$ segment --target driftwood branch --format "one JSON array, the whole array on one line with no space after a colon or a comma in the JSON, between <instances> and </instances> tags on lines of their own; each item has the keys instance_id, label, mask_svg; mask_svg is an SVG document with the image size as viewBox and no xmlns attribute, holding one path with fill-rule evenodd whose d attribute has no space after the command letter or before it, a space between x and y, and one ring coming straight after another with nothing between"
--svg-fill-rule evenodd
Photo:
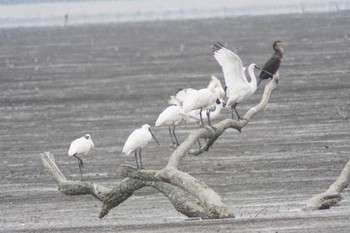
<instances>
[{"instance_id":1,"label":"driftwood branch","mask_svg":"<svg viewBox=\"0 0 350 233\"><path fill-rule=\"evenodd\" d=\"M43 164L50 172L55 179L59 190L66 195L92 195L98 200L102 202L102 209L99 215L100 218L104 217L111 210L127 199L137 190L145 186L149 186L154 188L165 195L171 202L177 211L189 217L216 218L230 218L235 216L221 200L220 196L203 182L184 172L177 169L185 155L189 153L191 148L200 138L204 138L208 139L206 144L199 150L192 153L198 155L208 150L223 133L227 128L233 128L240 131L253 117L265 108L269 100L271 93L277 85L279 77L277 73L266 86L260 103L248 111L241 120L226 119L216 124L212 127L207 127L195 130L188 137L172 154L166 167L158 171L146 170L139 170L132 167L124 167L123 174L126 178L113 188L109 188L95 183L78 181L71 181L66 179L56 164L53 155L49 152L42 153L41 157Z\"/></svg>"},{"instance_id":2,"label":"driftwood branch","mask_svg":"<svg viewBox=\"0 0 350 233\"><path fill-rule=\"evenodd\" d=\"M220 196L206 185L205 183L197 179L190 175L175 168L165 168L159 171L139 170L134 168L128 167L124 171L124 175L130 178L135 179L145 180L152 181L164 182L168 183L174 187L178 187L183 190L191 196L193 196L197 199L199 204L203 207L203 213L202 215L206 218L233 218L234 216L224 203L221 200Z\"/></svg>"},{"instance_id":3,"label":"driftwood branch","mask_svg":"<svg viewBox=\"0 0 350 233\"><path fill-rule=\"evenodd\" d=\"M127 178L123 180L115 187L111 189L95 183L78 181L73 181L67 180L56 164L54 157L50 152L45 152L41 154L41 159L44 166L53 176L58 186L58 190L65 195L92 195L103 204L99 217L102 218L111 210L123 202L131 196L133 192L145 186L149 186L154 188L165 195L172 203L177 211L189 217L206 217L204 208L199 204L195 197L194 197L177 187L163 182L151 181L146 181L138 179L131 179Z\"/></svg>"},{"instance_id":4,"label":"driftwood branch","mask_svg":"<svg viewBox=\"0 0 350 233\"><path fill-rule=\"evenodd\" d=\"M244 126L247 125L252 118L259 113L264 110L268 103L270 96L272 92L276 87L279 79L279 74L277 73L269 83L265 87L262 98L259 104L249 109L248 111L241 120L226 119L212 126L214 130L208 130L208 128L198 130L193 132L188 138L185 142L189 140L189 144L183 146L187 148L190 145L194 145L191 139L204 138L208 138L207 143L200 148L196 150L188 150L189 154L194 155L199 155L209 150L209 149L215 142L225 131L226 129L231 128L238 129L236 130L241 131ZM169 160L168 166L170 162L175 165L181 160L181 156L177 156L173 154L175 159ZM182 151L187 149L183 149Z\"/></svg>"},{"instance_id":5,"label":"driftwood branch","mask_svg":"<svg viewBox=\"0 0 350 233\"><path fill-rule=\"evenodd\" d=\"M132 170L128 169L125 174L129 178L154 181L162 181L178 187L195 196L204 208L207 218L223 218L234 217L234 216L229 209L221 200L220 196L203 182L182 171L178 170L179 164L199 138L208 138L207 144L198 151L193 152L197 155L208 150L211 145L223 134L226 129L230 128L234 128L240 131L253 117L265 108L269 100L272 91L276 88L279 77L277 73L273 78L266 86L261 100L259 104L249 110L245 115L243 119L239 121L230 119L226 119L210 127L201 128L192 132L187 138L172 154L168 162L167 166L159 171L137 170Z\"/></svg>"},{"instance_id":6,"label":"driftwood branch","mask_svg":"<svg viewBox=\"0 0 350 233\"><path fill-rule=\"evenodd\" d=\"M313 210L328 209L331 207L335 206L342 200L342 196L340 194L343 190L349 186L350 180L350 160L349 160L338 178L326 191L318 194L309 199L306 203L304 209L307 210Z\"/></svg>"}]
</instances>

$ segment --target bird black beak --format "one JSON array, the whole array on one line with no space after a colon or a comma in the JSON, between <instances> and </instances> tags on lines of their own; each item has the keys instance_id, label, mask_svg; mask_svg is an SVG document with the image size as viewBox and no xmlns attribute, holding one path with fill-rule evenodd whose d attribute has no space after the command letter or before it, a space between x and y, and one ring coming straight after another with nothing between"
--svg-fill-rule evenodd
<instances>
[{"instance_id":1,"label":"bird black beak","mask_svg":"<svg viewBox=\"0 0 350 233\"><path fill-rule=\"evenodd\" d=\"M154 135L150 128L149 127L149 131L154 139L157 143L159 146L160 144Z\"/></svg>"},{"instance_id":2,"label":"bird black beak","mask_svg":"<svg viewBox=\"0 0 350 233\"><path fill-rule=\"evenodd\" d=\"M273 74L255 65L255 68L260 70L265 73L271 76L272 78Z\"/></svg>"},{"instance_id":3,"label":"bird black beak","mask_svg":"<svg viewBox=\"0 0 350 233\"><path fill-rule=\"evenodd\" d=\"M217 97L216 102L216 104L221 104L221 102Z\"/></svg>"}]
</instances>

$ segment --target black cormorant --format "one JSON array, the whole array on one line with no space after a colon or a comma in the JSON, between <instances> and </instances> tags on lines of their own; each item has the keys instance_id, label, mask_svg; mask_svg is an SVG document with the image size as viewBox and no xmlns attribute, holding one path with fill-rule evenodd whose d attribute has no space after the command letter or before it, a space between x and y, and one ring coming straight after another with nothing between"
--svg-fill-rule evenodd
<instances>
[{"instance_id":1,"label":"black cormorant","mask_svg":"<svg viewBox=\"0 0 350 233\"><path fill-rule=\"evenodd\" d=\"M263 66L262 70L259 76L258 86L260 84L262 80L272 78L272 77L277 71L283 59L284 51L283 47L282 49L283 42L278 40L273 43L273 48L275 51L275 52L268 60Z\"/></svg>"}]
</instances>

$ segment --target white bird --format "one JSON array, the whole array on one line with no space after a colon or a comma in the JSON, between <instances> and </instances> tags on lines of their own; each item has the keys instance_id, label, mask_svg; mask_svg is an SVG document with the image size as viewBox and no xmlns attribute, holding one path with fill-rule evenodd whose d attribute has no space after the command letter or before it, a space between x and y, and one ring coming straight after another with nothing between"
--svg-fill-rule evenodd
<instances>
[{"instance_id":1,"label":"white bird","mask_svg":"<svg viewBox=\"0 0 350 233\"><path fill-rule=\"evenodd\" d=\"M90 134L87 134L82 137L77 139L72 142L69 148L68 153L69 156L73 156L78 159L79 163L79 167L81 176L82 181L83 179L82 172L82 168L84 168L83 162L81 158L77 157L81 155L86 155L95 147Z\"/></svg>"},{"instance_id":2,"label":"white bird","mask_svg":"<svg viewBox=\"0 0 350 233\"><path fill-rule=\"evenodd\" d=\"M178 124L182 121L183 117L181 114L183 111L178 100L176 100L174 96L171 96L169 102L175 104L170 106L169 106L164 110L160 114L157 119L155 125L156 127L163 126L168 126L169 128L169 133L172 141L172 145L176 147L177 146L179 146L179 143L175 133L175 129Z\"/></svg>"},{"instance_id":3,"label":"white bird","mask_svg":"<svg viewBox=\"0 0 350 233\"><path fill-rule=\"evenodd\" d=\"M242 60L240 59L238 55L224 47L223 45L217 42L213 47L214 56L222 68L227 89L226 91L226 95L228 98L226 105L226 108L231 106L232 112L232 119L233 117L233 110L235 111L239 119L241 119L236 109L237 104L254 94L257 88L257 82L256 77L254 73L256 66L254 63L250 64L247 69L248 73L247 77L245 73L246 70L243 66Z\"/></svg>"},{"instance_id":4,"label":"white bird","mask_svg":"<svg viewBox=\"0 0 350 233\"><path fill-rule=\"evenodd\" d=\"M208 124L211 125L210 118L210 111L214 111L217 103L219 103L219 99L221 99L224 97L225 93L220 82L216 77L212 75L211 80L207 88L205 88L198 90L191 90L182 101L182 107L185 114L193 110L199 109L199 111L201 126L203 126L202 111L205 108L207 113Z\"/></svg>"},{"instance_id":5,"label":"white bird","mask_svg":"<svg viewBox=\"0 0 350 233\"><path fill-rule=\"evenodd\" d=\"M148 124L144 124L141 128L134 130L129 136L125 143L123 148L122 153L128 155L134 151L135 152L135 156L137 167L138 168L139 168L137 154L138 149L139 151L140 165L141 170L143 168L141 156L141 152L142 148L146 146L152 139L152 137L154 138L158 145L159 145L159 143L152 132L149 125Z\"/></svg>"},{"instance_id":6,"label":"white bird","mask_svg":"<svg viewBox=\"0 0 350 233\"><path fill-rule=\"evenodd\" d=\"M181 113L179 114L183 116L183 120L187 123L194 123L196 124L200 122L200 120L199 109L196 110L192 110L191 112L187 113ZM216 106L215 110L210 113L210 118L211 120L215 120L220 114L222 109L226 106L226 103L221 99L220 98L220 103ZM204 117L203 121L207 120Z\"/></svg>"}]
</instances>

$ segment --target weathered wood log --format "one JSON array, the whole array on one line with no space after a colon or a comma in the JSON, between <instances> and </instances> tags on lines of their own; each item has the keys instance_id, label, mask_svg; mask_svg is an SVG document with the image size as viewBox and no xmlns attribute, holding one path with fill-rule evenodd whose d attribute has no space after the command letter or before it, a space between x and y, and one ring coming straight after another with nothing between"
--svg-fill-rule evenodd
<instances>
[{"instance_id":1,"label":"weathered wood log","mask_svg":"<svg viewBox=\"0 0 350 233\"><path fill-rule=\"evenodd\" d=\"M272 92L276 87L278 82L279 76L278 72L269 83L265 87L262 98L259 104L254 107L250 108L241 120L226 119L214 125L213 128L216 130L212 131L204 131L204 129L201 129L200 132L194 131L188 138L185 142L190 141L189 138L198 138L205 137L209 139L205 145L200 148L196 150L189 150L189 154L194 155L199 155L208 150L215 142L225 131L226 129L231 128L237 129L239 131L256 115L265 109L268 103L270 96ZM170 163L174 165L181 159L174 155L175 159L169 160L168 166ZM188 146L187 144L183 146ZM192 145L193 143L189 144Z\"/></svg>"},{"instance_id":2,"label":"weathered wood log","mask_svg":"<svg viewBox=\"0 0 350 233\"><path fill-rule=\"evenodd\" d=\"M203 207L204 214L204 218L208 218L212 219L217 218L233 218L234 216L232 212L228 208L221 200L220 196L206 185L205 183L195 178L190 175L175 168L165 168L159 171L141 170L136 169L131 167L124 167L124 175L130 178L135 179L145 180L152 181L167 182L174 187L178 187L190 194L189 195L193 196L197 199L199 204Z\"/></svg>"},{"instance_id":3,"label":"weathered wood log","mask_svg":"<svg viewBox=\"0 0 350 233\"><path fill-rule=\"evenodd\" d=\"M315 210L328 209L331 207L338 205L338 204L342 199L341 193L344 189L348 187L350 182L350 160L349 160L338 178L326 191L318 194L309 199L306 203L304 209L307 210Z\"/></svg>"},{"instance_id":4,"label":"weathered wood log","mask_svg":"<svg viewBox=\"0 0 350 233\"><path fill-rule=\"evenodd\" d=\"M245 114L244 118L239 121L230 119L226 119L210 127L198 129L192 132L187 138L172 154L166 167L158 171L128 169L125 173L129 178L154 181L160 181L167 182L184 190L198 199L205 210L208 218L225 218L234 217L234 216L229 209L221 200L220 196L203 182L198 180L190 175L184 172L178 170L178 166L184 157L190 150L199 138L208 138L209 140L203 148L196 152L197 155L209 149L209 148L226 129L233 128L240 130L257 114L265 108L267 104L272 91L276 88L279 76L277 73L273 78L266 86L261 100L259 104L252 108Z\"/></svg>"},{"instance_id":5,"label":"weathered wood log","mask_svg":"<svg viewBox=\"0 0 350 233\"><path fill-rule=\"evenodd\" d=\"M143 181L139 179L131 179L127 178L120 182L117 186L112 189L95 183L78 181L73 181L67 180L56 164L53 155L49 152L45 152L41 154L41 159L44 166L52 175L55 179L60 192L66 195L91 195L103 203L102 209L99 215L102 219L109 211L123 202L131 196L133 192L145 186L149 186L154 188L165 195L172 203L177 211L189 217L206 217L205 211L195 198L181 189L163 182L159 182Z\"/></svg>"},{"instance_id":6,"label":"weathered wood log","mask_svg":"<svg viewBox=\"0 0 350 233\"><path fill-rule=\"evenodd\" d=\"M240 131L253 117L265 108L269 100L271 93L277 85L279 76L277 73L273 78L266 86L260 103L248 111L241 120L226 119L216 124L212 127L207 127L195 130L188 137L172 154L166 167L158 171L144 170L138 170L132 167L125 167L123 173L127 178L120 182L117 186L112 189L95 183L78 181L73 181L67 180L55 163L54 157L49 151L42 154L41 158L44 165L51 173L55 179L61 192L67 195L91 195L103 203L102 209L99 215L101 219L113 208L117 206L131 196L133 192L145 186L149 186L154 188L165 195L172 203L176 210L190 217L215 218L230 218L235 216L221 200L220 196L203 182L182 171L178 170L178 167L185 155L189 153L193 145L201 138L208 138L207 143L198 151L194 153L198 155L208 150L224 131L229 128L234 128Z\"/></svg>"}]
</instances>

